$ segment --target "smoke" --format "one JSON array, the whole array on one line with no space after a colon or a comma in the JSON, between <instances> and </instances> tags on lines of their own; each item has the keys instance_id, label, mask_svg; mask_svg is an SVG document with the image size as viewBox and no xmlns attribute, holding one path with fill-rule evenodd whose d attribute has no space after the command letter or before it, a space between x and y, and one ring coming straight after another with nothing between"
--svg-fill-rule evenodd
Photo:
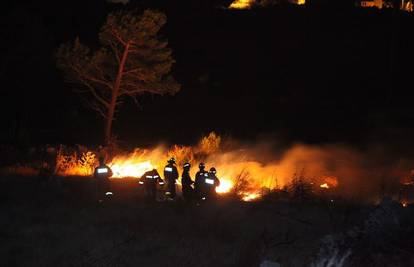
<instances>
[{"instance_id":1,"label":"smoke","mask_svg":"<svg viewBox=\"0 0 414 267\"><path fill-rule=\"evenodd\" d=\"M235 183L242 173L248 181L250 188L258 189L263 188L282 188L290 183L294 177L301 177L317 186L326 183L336 187L335 193L348 197L373 199L382 194L394 192L398 189L400 179L410 171L410 160L401 160L393 156L383 148L374 147L363 151L347 146L334 144L317 146L302 144L295 144L285 149L279 148L270 141L263 141L257 144L237 144L232 148L209 155L206 159L206 165L216 167L218 175Z\"/></svg>"},{"instance_id":2,"label":"smoke","mask_svg":"<svg viewBox=\"0 0 414 267\"><path fill-rule=\"evenodd\" d=\"M411 172L413 160L409 158L403 158L385 147L379 146L373 146L368 149L358 149L354 147L338 144L315 145L299 144L294 144L287 147L279 144L273 139L262 139L258 142L252 143L242 142L232 139L223 139L218 135L211 133L194 146L173 146L159 145L152 148L142 149L137 148L131 153L118 153L109 164L112 168L114 173L114 178L133 177L139 177L149 170L156 168L161 173L168 159L174 157L181 172L183 163L190 162L193 167L190 172L193 178L198 169L198 163L204 162L207 169L215 167L222 184L218 190L221 194L237 188L245 196L259 195L264 189L282 189L290 184L292 180L299 177L319 190L348 197L373 200L384 194L396 194L404 177L409 182L413 182ZM89 170L88 152L80 157L70 157L69 164L63 165L70 169L62 173L82 174Z\"/></svg>"}]
</instances>

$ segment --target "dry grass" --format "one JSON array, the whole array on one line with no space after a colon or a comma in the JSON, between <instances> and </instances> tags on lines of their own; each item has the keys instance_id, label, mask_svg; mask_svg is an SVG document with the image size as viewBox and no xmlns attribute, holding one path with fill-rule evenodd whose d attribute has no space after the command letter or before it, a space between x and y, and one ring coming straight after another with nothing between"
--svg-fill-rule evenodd
<instances>
[{"instance_id":1,"label":"dry grass","mask_svg":"<svg viewBox=\"0 0 414 267\"><path fill-rule=\"evenodd\" d=\"M290 197L292 192L280 190L273 191L261 201L251 203L241 202L234 198L220 197L219 202L209 205L195 206L181 201L149 203L144 202L141 192L134 179L112 179L112 186L115 196L113 200L102 205L97 204L93 179L71 177L39 184L37 179L11 177L0 177L0 184L5 191L0 200L2 208L2 220L0 220L0 238L3 244L0 253L4 266L258 266L263 259L278 262L285 266L309 266L317 256L322 238L328 235L347 232L355 225L361 224L367 217L371 208L355 201L336 199L334 203L326 196L313 197L312 201L295 202ZM393 259L384 254L372 255L379 262L386 262L385 266L392 266L393 262L402 267L403 258ZM241 172L236 188L241 192L249 187L244 181L248 178L248 173ZM404 261L413 262L413 256L408 244L404 249ZM408 228L413 225L412 211L406 224Z\"/></svg>"},{"instance_id":2,"label":"dry grass","mask_svg":"<svg viewBox=\"0 0 414 267\"><path fill-rule=\"evenodd\" d=\"M329 232L329 220L321 207L313 206L301 210L286 204L274 202L246 203L229 199L220 199L220 203L198 207L181 202L147 203L143 202L135 179L112 180L115 196L113 201L102 206L95 204L93 179L83 178L66 178L60 185L53 181L46 185L39 185L32 179L3 179L1 184L10 188L3 204L3 218L0 222L0 237L7 240L0 253L5 266L252 266L256 266L264 259L271 259L279 262L286 266L302 266L316 253L319 239Z\"/></svg>"},{"instance_id":3,"label":"dry grass","mask_svg":"<svg viewBox=\"0 0 414 267\"><path fill-rule=\"evenodd\" d=\"M90 151L82 152L78 153L77 151L72 151L70 152L66 151L64 147L60 147L57 152L56 159L56 174L63 176L77 176L75 175L85 176L92 175L95 167L97 163L97 159L96 154Z\"/></svg>"}]
</instances>

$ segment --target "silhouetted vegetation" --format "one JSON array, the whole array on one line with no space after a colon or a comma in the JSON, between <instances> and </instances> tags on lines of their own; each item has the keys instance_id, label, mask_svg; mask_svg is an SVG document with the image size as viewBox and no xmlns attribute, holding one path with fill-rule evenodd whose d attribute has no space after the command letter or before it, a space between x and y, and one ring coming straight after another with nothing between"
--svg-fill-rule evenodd
<instances>
[{"instance_id":1,"label":"silhouetted vegetation","mask_svg":"<svg viewBox=\"0 0 414 267\"><path fill-rule=\"evenodd\" d=\"M166 16L158 12L147 10L142 14L133 11L113 13L109 15L106 22L101 29L99 36L102 47L95 52L91 52L88 47L80 43L78 38L71 44L62 45L57 52L57 66L65 72L68 82L80 84L81 88L76 88L77 92L89 94L88 106L100 114L105 120L105 144L110 144L112 137L111 131L116 110L128 96L138 104L138 97L146 93L151 94L174 94L180 89L180 85L169 75L174 61L171 54L171 49L167 48L168 41L159 39L158 34L161 28L166 22Z\"/></svg>"}]
</instances>

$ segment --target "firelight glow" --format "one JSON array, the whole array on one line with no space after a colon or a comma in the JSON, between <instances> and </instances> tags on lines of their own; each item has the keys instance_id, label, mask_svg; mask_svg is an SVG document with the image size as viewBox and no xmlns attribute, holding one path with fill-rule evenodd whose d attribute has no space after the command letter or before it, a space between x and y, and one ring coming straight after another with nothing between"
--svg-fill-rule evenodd
<instances>
[{"instance_id":1,"label":"firelight glow","mask_svg":"<svg viewBox=\"0 0 414 267\"><path fill-rule=\"evenodd\" d=\"M111 168L113 172L113 176L110 178L115 178L132 177L137 178L141 177L144 173L153 169L154 169L154 165L149 161L139 162L133 162L133 159L124 161L117 160L113 161L110 165Z\"/></svg>"},{"instance_id":2,"label":"firelight glow","mask_svg":"<svg viewBox=\"0 0 414 267\"><path fill-rule=\"evenodd\" d=\"M229 7L229 8L234 9L246 9L250 8L254 1L255 0L235 0Z\"/></svg>"},{"instance_id":3,"label":"firelight glow","mask_svg":"<svg viewBox=\"0 0 414 267\"><path fill-rule=\"evenodd\" d=\"M328 188L330 188L328 184L326 183L324 183L319 186L322 188L330 189Z\"/></svg>"},{"instance_id":4,"label":"firelight glow","mask_svg":"<svg viewBox=\"0 0 414 267\"><path fill-rule=\"evenodd\" d=\"M252 201L259 198L261 195L258 193L245 193L247 194L243 194L242 200L245 201Z\"/></svg>"},{"instance_id":5,"label":"firelight glow","mask_svg":"<svg viewBox=\"0 0 414 267\"><path fill-rule=\"evenodd\" d=\"M223 177L220 181L220 186L217 187L216 190L217 193L226 193L230 192L230 191L233 187L233 182L232 184L231 180L224 178Z\"/></svg>"},{"instance_id":6,"label":"firelight glow","mask_svg":"<svg viewBox=\"0 0 414 267\"><path fill-rule=\"evenodd\" d=\"M317 186L324 190L338 188L339 177L350 176L348 171L353 166L334 166L338 171L332 172L325 167L332 154L318 148L299 145L294 146L279 156L269 152L264 158L262 147L238 147L222 150L219 143L220 138L216 136L207 142L208 137L203 137L199 144L191 147L176 145L168 147L161 145L144 149L138 148L130 152L121 152L110 160L107 165L111 167L114 179L131 178L140 178L148 171L155 169L162 175L168 160L172 157L176 158L178 171L181 175L184 164L188 162L192 166L198 166L201 161L206 163L204 167L208 170L213 167L217 169L217 174L220 184L216 189L217 194L224 194L233 192L247 202L261 197L265 189L269 191L283 188L289 185L299 168L306 167L305 177L311 177ZM59 169L59 174L65 176L70 175L89 176L93 174L97 156L90 150L85 154L91 155L87 165L83 160L84 156L68 155L62 154L62 163L66 158L71 158L71 164L62 164ZM189 175L194 178L198 168L192 167ZM337 150L333 152L340 158L341 154ZM177 179L178 187L182 179Z\"/></svg>"}]
</instances>

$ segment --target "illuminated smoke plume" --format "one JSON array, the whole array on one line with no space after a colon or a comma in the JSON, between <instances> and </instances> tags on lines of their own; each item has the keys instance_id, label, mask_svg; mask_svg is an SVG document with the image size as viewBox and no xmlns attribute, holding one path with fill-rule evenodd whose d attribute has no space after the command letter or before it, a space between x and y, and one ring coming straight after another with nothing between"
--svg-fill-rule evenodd
<instances>
[{"instance_id":1,"label":"illuminated smoke plume","mask_svg":"<svg viewBox=\"0 0 414 267\"><path fill-rule=\"evenodd\" d=\"M234 140L223 140L213 133L201 139L199 143L193 146L184 146L178 145L170 146L160 145L145 149L138 148L130 153L118 154L109 162L114 174L113 178L134 177L140 177L146 171L156 168L161 174L163 168L170 157L175 157L180 173L182 165L186 162L190 162L192 166L190 175L194 176L200 162L205 162L207 170L214 166L222 185L216 190L220 193L236 192L247 201L259 197L264 190L281 189L289 185L295 177L300 176L320 190L331 192L349 197L362 197L371 200L378 196L381 190L395 190L412 168L410 160L392 160L395 158L384 150L372 148L364 151L357 150L343 145L314 145L295 144L283 149L273 144L273 140L262 140L256 143L241 143ZM93 168L88 168L88 164L94 159L90 154L86 154L76 158L64 158L60 161L63 167L69 166L68 170L62 168L62 174L69 174L86 175Z\"/></svg>"}]
</instances>

